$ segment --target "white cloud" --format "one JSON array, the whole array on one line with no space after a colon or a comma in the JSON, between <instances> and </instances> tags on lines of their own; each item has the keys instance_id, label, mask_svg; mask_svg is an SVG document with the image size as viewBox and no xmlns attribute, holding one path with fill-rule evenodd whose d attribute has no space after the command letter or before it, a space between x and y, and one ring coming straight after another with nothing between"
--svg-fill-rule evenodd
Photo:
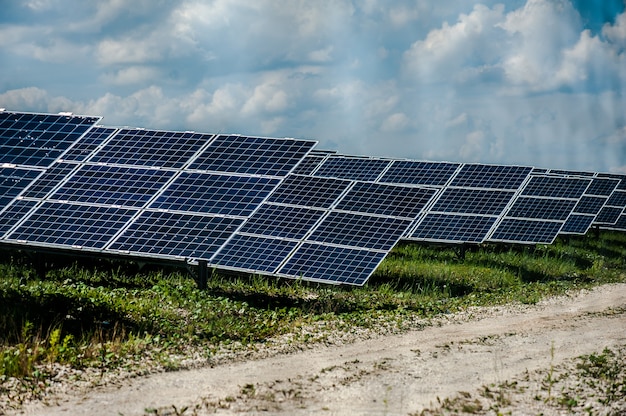
<instances>
[{"instance_id":1,"label":"white cloud","mask_svg":"<svg viewBox=\"0 0 626 416\"><path fill-rule=\"evenodd\" d=\"M406 114L399 112L401 113L396 113L392 114L383 120L380 130L384 132L398 132L403 130L410 124L410 120Z\"/></svg>"}]
</instances>

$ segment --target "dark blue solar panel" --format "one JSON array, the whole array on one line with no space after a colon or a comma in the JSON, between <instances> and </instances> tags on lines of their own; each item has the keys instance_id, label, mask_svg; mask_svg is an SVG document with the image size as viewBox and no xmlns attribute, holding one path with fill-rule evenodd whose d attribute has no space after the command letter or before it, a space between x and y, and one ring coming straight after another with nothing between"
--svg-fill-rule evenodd
<instances>
[{"instance_id":1,"label":"dark blue solar panel","mask_svg":"<svg viewBox=\"0 0 626 416\"><path fill-rule=\"evenodd\" d=\"M335 157L329 157L316 171L315 176L331 177L345 179L367 181L375 181L387 167L392 162L388 160L363 158Z\"/></svg>"},{"instance_id":2,"label":"dark blue solar panel","mask_svg":"<svg viewBox=\"0 0 626 416\"><path fill-rule=\"evenodd\" d=\"M387 170L380 180L380 182L390 183L423 185L442 186L446 184L461 164L456 163L434 162L406 161L394 161L390 168Z\"/></svg>"},{"instance_id":3,"label":"dark blue solar panel","mask_svg":"<svg viewBox=\"0 0 626 416\"><path fill-rule=\"evenodd\" d=\"M33 242L55 244L67 246L77 246L95 248L103 248L108 241L121 229L136 212L136 210L118 208L45 202L30 215L27 220L23 223L6 238L13 240L24 240L28 242Z\"/></svg>"},{"instance_id":4,"label":"dark blue solar panel","mask_svg":"<svg viewBox=\"0 0 626 416\"><path fill-rule=\"evenodd\" d=\"M62 180L65 178L80 165L68 163L55 163L36 181L26 190L22 196L30 198L45 198L49 192L60 184Z\"/></svg>"},{"instance_id":5,"label":"dark blue solar panel","mask_svg":"<svg viewBox=\"0 0 626 416\"><path fill-rule=\"evenodd\" d=\"M304 158L292 172L294 174L309 175L313 173L314 171L320 164L325 158L325 156L318 156L310 154Z\"/></svg>"},{"instance_id":6,"label":"dark blue solar panel","mask_svg":"<svg viewBox=\"0 0 626 416\"><path fill-rule=\"evenodd\" d=\"M469 189L447 188L443 192L430 211L437 212L475 214L492 215L500 215L516 193L512 191L500 191L480 189Z\"/></svg>"},{"instance_id":7,"label":"dark blue solar panel","mask_svg":"<svg viewBox=\"0 0 626 416\"><path fill-rule=\"evenodd\" d=\"M307 208L264 204L247 220L241 230L242 233L247 233L286 238L301 239L309 232L315 223L325 214L325 210L316 210Z\"/></svg>"},{"instance_id":8,"label":"dark blue solar panel","mask_svg":"<svg viewBox=\"0 0 626 416\"><path fill-rule=\"evenodd\" d=\"M0 163L45 167L50 165L55 160L99 120L98 118L90 117L59 115L0 112Z\"/></svg>"},{"instance_id":9,"label":"dark blue solar panel","mask_svg":"<svg viewBox=\"0 0 626 416\"><path fill-rule=\"evenodd\" d=\"M63 155L63 160L68 161L83 161L100 145L110 136L115 133L116 129L107 127L95 126L89 131L73 146Z\"/></svg>"},{"instance_id":10,"label":"dark blue solar panel","mask_svg":"<svg viewBox=\"0 0 626 416\"><path fill-rule=\"evenodd\" d=\"M211 263L224 267L247 270L253 272L265 272L274 273L291 252L298 244L297 242L272 238L242 235L235 235L213 259Z\"/></svg>"},{"instance_id":11,"label":"dark blue solar panel","mask_svg":"<svg viewBox=\"0 0 626 416\"><path fill-rule=\"evenodd\" d=\"M278 272L291 277L301 278L307 280L316 280L328 283L363 285L387 254L363 250L308 243L304 243L289 259L285 265Z\"/></svg>"},{"instance_id":12,"label":"dark blue solar panel","mask_svg":"<svg viewBox=\"0 0 626 416\"><path fill-rule=\"evenodd\" d=\"M542 198L526 197L519 197L505 216L509 217L541 219L550 220L557 220L564 221L571 213L577 202L573 200L563 200Z\"/></svg>"},{"instance_id":13,"label":"dark blue solar panel","mask_svg":"<svg viewBox=\"0 0 626 416\"><path fill-rule=\"evenodd\" d=\"M497 218L484 216L443 214L430 213L426 215L419 225L413 232L410 237L412 239L431 241L455 242L479 243L483 242Z\"/></svg>"},{"instance_id":14,"label":"dark blue solar panel","mask_svg":"<svg viewBox=\"0 0 626 416\"><path fill-rule=\"evenodd\" d=\"M0 210L4 208L7 205L17 196L42 173L41 171L12 168L0 168Z\"/></svg>"},{"instance_id":15,"label":"dark blue solar panel","mask_svg":"<svg viewBox=\"0 0 626 416\"><path fill-rule=\"evenodd\" d=\"M584 194L591 181L591 179L557 177L553 176L537 176L531 178L527 185L523 188L522 195L529 196L540 196L556 198L569 198L578 199Z\"/></svg>"},{"instance_id":16,"label":"dark blue solar panel","mask_svg":"<svg viewBox=\"0 0 626 416\"><path fill-rule=\"evenodd\" d=\"M389 250L395 245L400 237L406 232L412 221L408 220L393 218L362 215L353 213L337 212L331 212L319 225L306 240L340 245L383 250Z\"/></svg>"},{"instance_id":17,"label":"dark blue solar panel","mask_svg":"<svg viewBox=\"0 0 626 416\"><path fill-rule=\"evenodd\" d=\"M337 179L301 176L289 175L274 192L273 191L268 200L270 202L321 208L329 208L348 187L351 183L350 181Z\"/></svg>"},{"instance_id":18,"label":"dark blue solar panel","mask_svg":"<svg viewBox=\"0 0 626 416\"><path fill-rule=\"evenodd\" d=\"M612 229L621 230L626 230L626 214L622 214L619 218L615 225L611 227Z\"/></svg>"},{"instance_id":19,"label":"dark blue solar panel","mask_svg":"<svg viewBox=\"0 0 626 416\"><path fill-rule=\"evenodd\" d=\"M605 204L607 197L589 196L583 196L575 207L573 212L577 213L590 214L598 214Z\"/></svg>"},{"instance_id":20,"label":"dark blue solar panel","mask_svg":"<svg viewBox=\"0 0 626 416\"><path fill-rule=\"evenodd\" d=\"M239 216L246 216L252 213L257 207L278 184L280 180L258 177L221 175L217 174L183 172L179 177L175 179L157 199L149 206L151 208Z\"/></svg>"},{"instance_id":21,"label":"dark blue solar panel","mask_svg":"<svg viewBox=\"0 0 626 416\"><path fill-rule=\"evenodd\" d=\"M301 140L251 137L239 136L222 136L217 137L198 157L191 165L190 169L195 169L220 172L267 175L276 176L286 176L314 146L316 142Z\"/></svg>"},{"instance_id":22,"label":"dark blue solar panel","mask_svg":"<svg viewBox=\"0 0 626 416\"><path fill-rule=\"evenodd\" d=\"M183 167L198 150L213 137L212 135L189 132L177 132L154 130L132 129L122 129L101 149L91 158L90 162L117 164L124 164L159 167L178 168Z\"/></svg>"},{"instance_id":23,"label":"dark blue solar panel","mask_svg":"<svg viewBox=\"0 0 626 416\"><path fill-rule=\"evenodd\" d=\"M618 174L599 173L597 176L599 177L612 178L620 180L620 182L616 189L621 190L626 190L626 175Z\"/></svg>"},{"instance_id":24,"label":"dark blue solar panel","mask_svg":"<svg viewBox=\"0 0 626 416\"><path fill-rule=\"evenodd\" d=\"M559 233L562 227L563 222L517 219L505 218L499 225L489 240L516 243L543 244L551 244Z\"/></svg>"},{"instance_id":25,"label":"dark blue solar panel","mask_svg":"<svg viewBox=\"0 0 626 416\"><path fill-rule=\"evenodd\" d=\"M573 214L567 219L561 231L562 234L585 234L591 226L595 218L595 215Z\"/></svg>"},{"instance_id":26,"label":"dark blue solar panel","mask_svg":"<svg viewBox=\"0 0 626 416\"><path fill-rule=\"evenodd\" d=\"M593 178L591 185L589 187L585 193L587 195L610 196L619 184L619 180L614 179L610 178Z\"/></svg>"},{"instance_id":27,"label":"dark blue solar panel","mask_svg":"<svg viewBox=\"0 0 626 416\"><path fill-rule=\"evenodd\" d=\"M552 174L560 175L565 176L585 176L589 177L594 176L593 172L576 171L566 170L559 170L551 169L549 172Z\"/></svg>"},{"instance_id":28,"label":"dark blue solar panel","mask_svg":"<svg viewBox=\"0 0 626 416\"><path fill-rule=\"evenodd\" d=\"M37 203L36 201L22 200L16 200L10 206L0 208L0 238L23 218ZM3 212L1 208L6 208Z\"/></svg>"},{"instance_id":29,"label":"dark blue solar panel","mask_svg":"<svg viewBox=\"0 0 626 416\"><path fill-rule=\"evenodd\" d=\"M243 222L241 219L163 212L146 211L141 214L124 233L111 244L110 249L138 253L205 259L209 260L213 254L217 251Z\"/></svg>"},{"instance_id":30,"label":"dark blue solar panel","mask_svg":"<svg viewBox=\"0 0 626 416\"><path fill-rule=\"evenodd\" d=\"M423 188L409 187L372 183L359 182L355 184L336 206L336 209L356 212L412 218L416 218L420 213L436 192L436 190Z\"/></svg>"},{"instance_id":31,"label":"dark blue solar panel","mask_svg":"<svg viewBox=\"0 0 626 416\"><path fill-rule=\"evenodd\" d=\"M462 166L460 172L455 176L450 185L451 186L480 188L507 189L517 190L527 177L532 170L532 167L523 167L495 165L466 164Z\"/></svg>"},{"instance_id":32,"label":"dark blue solar panel","mask_svg":"<svg viewBox=\"0 0 626 416\"><path fill-rule=\"evenodd\" d=\"M106 166L102 165L84 165L64 185L52 194L49 198L55 200L134 207L142 207L155 196L158 190L162 187L174 176L174 172L154 169Z\"/></svg>"},{"instance_id":33,"label":"dark blue solar panel","mask_svg":"<svg viewBox=\"0 0 626 416\"><path fill-rule=\"evenodd\" d=\"M606 204L607 206L622 207L622 208L626 206L626 191L617 190L613 192L613 193L609 199Z\"/></svg>"},{"instance_id":34,"label":"dark blue solar panel","mask_svg":"<svg viewBox=\"0 0 626 416\"><path fill-rule=\"evenodd\" d=\"M605 225L615 224L619 218L624 208L618 207L613 207L605 206L600 212L597 216L594 222L596 224L607 224Z\"/></svg>"}]
</instances>

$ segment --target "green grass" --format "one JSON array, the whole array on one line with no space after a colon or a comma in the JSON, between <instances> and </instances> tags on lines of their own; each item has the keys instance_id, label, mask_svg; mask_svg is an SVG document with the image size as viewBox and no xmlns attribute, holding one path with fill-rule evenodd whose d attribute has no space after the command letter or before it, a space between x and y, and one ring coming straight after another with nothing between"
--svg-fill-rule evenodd
<instances>
[{"instance_id":1,"label":"green grass","mask_svg":"<svg viewBox=\"0 0 626 416\"><path fill-rule=\"evenodd\" d=\"M325 330L349 330L355 327L371 327L384 324L401 328L416 317L428 318L474 306L493 305L511 302L534 303L546 296L606 283L626 281L626 234L602 233L599 239L585 236L547 246L525 247L486 245L468 251L462 260L452 248L412 244L398 245L381 265L364 288L337 287L255 276L233 278L213 274L205 291L198 290L193 280L183 273L158 270L141 273L108 266L91 267L75 265L50 269L42 280L28 263L17 257L0 262L0 384L14 376L26 382L46 380L54 374L56 363L77 368L93 367L102 371L133 365L149 356L154 364L173 369L178 366L177 359L192 350L201 351L208 357L219 348L244 348L283 334L293 334L295 342L323 340ZM318 332L302 330L314 324Z\"/></svg>"}]
</instances>

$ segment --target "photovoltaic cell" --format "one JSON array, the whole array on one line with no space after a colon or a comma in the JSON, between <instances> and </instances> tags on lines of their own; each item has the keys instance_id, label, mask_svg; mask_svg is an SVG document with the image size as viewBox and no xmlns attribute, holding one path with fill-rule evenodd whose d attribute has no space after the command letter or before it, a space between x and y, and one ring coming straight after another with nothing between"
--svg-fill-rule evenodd
<instances>
[{"instance_id":1,"label":"photovoltaic cell","mask_svg":"<svg viewBox=\"0 0 626 416\"><path fill-rule=\"evenodd\" d=\"M142 207L174 176L174 172L164 170L98 165L84 165L64 185L52 194L49 198L55 200L133 207Z\"/></svg>"},{"instance_id":2,"label":"photovoltaic cell","mask_svg":"<svg viewBox=\"0 0 626 416\"><path fill-rule=\"evenodd\" d=\"M239 232L276 237L296 239L302 239L311 229L316 222L325 214L324 210L317 210L308 208L267 204L263 204L245 223Z\"/></svg>"},{"instance_id":3,"label":"photovoltaic cell","mask_svg":"<svg viewBox=\"0 0 626 416\"><path fill-rule=\"evenodd\" d=\"M460 166L458 163L407 161L398 160L394 162L378 182L404 184L427 185L434 186L441 186L445 185Z\"/></svg>"},{"instance_id":4,"label":"photovoltaic cell","mask_svg":"<svg viewBox=\"0 0 626 416\"><path fill-rule=\"evenodd\" d=\"M6 206L3 212L0 208L0 238L2 238L6 232L10 230L14 226L33 208L37 205L37 201L23 200L17 200L7 207Z\"/></svg>"},{"instance_id":5,"label":"photovoltaic cell","mask_svg":"<svg viewBox=\"0 0 626 416\"><path fill-rule=\"evenodd\" d=\"M346 189L351 185L351 181L337 179L303 176L289 175L271 195L268 199L269 202L320 208L329 208Z\"/></svg>"},{"instance_id":6,"label":"photovoltaic cell","mask_svg":"<svg viewBox=\"0 0 626 416\"><path fill-rule=\"evenodd\" d=\"M0 168L0 211L13 200L17 196L43 172L40 171L15 168Z\"/></svg>"},{"instance_id":7,"label":"photovoltaic cell","mask_svg":"<svg viewBox=\"0 0 626 416\"><path fill-rule=\"evenodd\" d=\"M556 220L565 221L572 211L577 202L574 200L564 200L541 198L523 197L519 197L514 203L506 215L507 217L512 218L542 219L549 220Z\"/></svg>"},{"instance_id":8,"label":"photovoltaic cell","mask_svg":"<svg viewBox=\"0 0 626 416\"><path fill-rule=\"evenodd\" d=\"M281 263L286 259L289 254L298 244L297 242L266 237L243 235L235 235L219 252L211 262L219 266L244 270L248 270L252 272L263 272L274 273Z\"/></svg>"},{"instance_id":9,"label":"photovoltaic cell","mask_svg":"<svg viewBox=\"0 0 626 416\"><path fill-rule=\"evenodd\" d=\"M496 189L506 189L517 190L533 169L530 167L506 166L498 165L465 164L451 182L449 186Z\"/></svg>"},{"instance_id":10,"label":"photovoltaic cell","mask_svg":"<svg viewBox=\"0 0 626 416\"><path fill-rule=\"evenodd\" d=\"M479 243L483 242L493 225L497 221L497 217L480 216L472 215L446 214L428 213L409 237L412 239L447 242L456 242Z\"/></svg>"},{"instance_id":11,"label":"photovoltaic cell","mask_svg":"<svg viewBox=\"0 0 626 416\"><path fill-rule=\"evenodd\" d=\"M279 179L247 176L233 176L216 174L185 172L176 178L150 206L149 208L239 216L249 216L275 187L279 183Z\"/></svg>"},{"instance_id":12,"label":"photovoltaic cell","mask_svg":"<svg viewBox=\"0 0 626 416\"><path fill-rule=\"evenodd\" d=\"M298 276L304 279L322 281L328 283L363 285L369 277L372 272L387 254L383 252L374 252L366 250L322 245L313 243L303 243L289 259L285 265L278 272L290 276Z\"/></svg>"},{"instance_id":13,"label":"photovoltaic cell","mask_svg":"<svg viewBox=\"0 0 626 416\"><path fill-rule=\"evenodd\" d=\"M534 220L509 218L505 218L499 225L493 234L489 239L491 241L497 241L518 243L545 244L551 244L559 233L563 225L563 222Z\"/></svg>"},{"instance_id":14,"label":"photovoltaic cell","mask_svg":"<svg viewBox=\"0 0 626 416\"><path fill-rule=\"evenodd\" d=\"M413 221L394 218L373 216L341 212L331 212L316 228L314 232L306 240L362 248L382 250L390 250L406 231Z\"/></svg>"},{"instance_id":15,"label":"photovoltaic cell","mask_svg":"<svg viewBox=\"0 0 626 416\"><path fill-rule=\"evenodd\" d=\"M206 143L211 139L214 135L189 132L178 132L154 130L132 129L121 129L110 141L91 158L89 162L102 163L134 165L171 168L181 168Z\"/></svg>"},{"instance_id":16,"label":"photovoltaic cell","mask_svg":"<svg viewBox=\"0 0 626 416\"><path fill-rule=\"evenodd\" d=\"M116 128L111 128L99 126L95 126L90 130L73 146L63 155L63 161L76 161L81 162L91 155L96 148L102 144L106 139L116 132Z\"/></svg>"},{"instance_id":17,"label":"photovoltaic cell","mask_svg":"<svg viewBox=\"0 0 626 416\"><path fill-rule=\"evenodd\" d=\"M595 218L595 215L576 214L572 214L567 220L561 230L561 234L585 234L591 226Z\"/></svg>"},{"instance_id":18,"label":"photovoltaic cell","mask_svg":"<svg viewBox=\"0 0 626 416\"><path fill-rule=\"evenodd\" d=\"M41 114L16 113L0 111L0 164L4 163L42 167L47 167L66 150L100 119L93 117Z\"/></svg>"},{"instance_id":19,"label":"photovoltaic cell","mask_svg":"<svg viewBox=\"0 0 626 416\"><path fill-rule=\"evenodd\" d=\"M514 196L515 192L511 191L499 191L480 189L472 189L446 188L430 210L432 212L458 213L469 214L500 215Z\"/></svg>"},{"instance_id":20,"label":"photovoltaic cell","mask_svg":"<svg viewBox=\"0 0 626 416\"><path fill-rule=\"evenodd\" d=\"M576 199L581 197L585 192L592 179L571 178L550 176L536 176L531 178L529 182L522 191L522 195L527 196L540 196L556 198L571 198Z\"/></svg>"},{"instance_id":21,"label":"photovoltaic cell","mask_svg":"<svg viewBox=\"0 0 626 416\"><path fill-rule=\"evenodd\" d=\"M551 169L548 173L564 176L585 176L590 177L595 176L593 172L576 171L566 170L559 170Z\"/></svg>"},{"instance_id":22,"label":"photovoltaic cell","mask_svg":"<svg viewBox=\"0 0 626 416\"><path fill-rule=\"evenodd\" d=\"M335 208L339 210L353 211L357 212L402 217L411 218L415 219L437 191L435 189L408 187L374 183L357 182L341 200Z\"/></svg>"},{"instance_id":23,"label":"photovoltaic cell","mask_svg":"<svg viewBox=\"0 0 626 416\"><path fill-rule=\"evenodd\" d=\"M375 181L387 167L392 162L389 160L362 158L338 157L329 157L316 171L314 176L330 177L353 180L370 181Z\"/></svg>"},{"instance_id":24,"label":"photovoltaic cell","mask_svg":"<svg viewBox=\"0 0 626 416\"><path fill-rule=\"evenodd\" d=\"M32 243L42 243L62 245L67 247L77 246L95 248L103 248L110 238L114 236L130 219L136 212L136 210L118 208L45 202L29 216L27 220L11 233L7 238L13 240L22 240Z\"/></svg>"},{"instance_id":25,"label":"photovoltaic cell","mask_svg":"<svg viewBox=\"0 0 626 416\"><path fill-rule=\"evenodd\" d=\"M208 147L197 158L189 168L194 169L220 172L275 176L286 176L314 146L316 142L303 140L232 136L221 135L214 139Z\"/></svg>"},{"instance_id":26,"label":"photovoltaic cell","mask_svg":"<svg viewBox=\"0 0 626 416\"><path fill-rule=\"evenodd\" d=\"M195 258L208 260L226 241L244 220L231 218L165 212L143 211L125 232L117 238L109 248L113 250L127 251L133 253Z\"/></svg>"},{"instance_id":27,"label":"photovoltaic cell","mask_svg":"<svg viewBox=\"0 0 626 416\"><path fill-rule=\"evenodd\" d=\"M41 199L45 198L47 194L60 184L70 173L78 167L78 164L66 163L54 163L49 169L22 194L23 197L32 198L37 198Z\"/></svg>"}]
</instances>

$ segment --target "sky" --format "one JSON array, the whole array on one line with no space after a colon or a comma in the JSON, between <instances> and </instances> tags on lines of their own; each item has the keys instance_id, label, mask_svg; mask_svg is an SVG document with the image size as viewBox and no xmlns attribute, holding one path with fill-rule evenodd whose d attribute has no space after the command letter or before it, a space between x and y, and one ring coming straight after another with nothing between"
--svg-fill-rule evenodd
<instances>
[{"instance_id":1,"label":"sky","mask_svg":"<svg viewBox=\"0 0 626 416\"><path fill-rule=\"evenodd\" d=\"M547 168L626 173L626 23L625 0L187 0L0 0L0 107L15 111L58 112L102 116L104 125L310 139L319 140L318 148L349 154L427 160L537 166Z\"/></svg>"}]
</instances>

